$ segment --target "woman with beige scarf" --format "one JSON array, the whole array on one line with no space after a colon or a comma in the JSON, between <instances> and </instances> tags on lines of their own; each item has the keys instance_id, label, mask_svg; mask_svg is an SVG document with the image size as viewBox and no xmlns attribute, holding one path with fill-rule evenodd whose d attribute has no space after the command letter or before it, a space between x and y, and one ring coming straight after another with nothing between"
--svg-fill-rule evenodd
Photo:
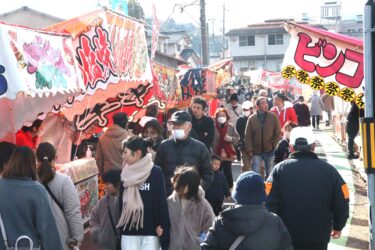
<instances>
[{"instance_id":1,"label":"woman with beige scarf","mask_svg":"<svg viewBox=\"0 0 375 250\"><path fill-rule=\"evenodd\" d=\"M122 234L121 245L121 250L149 250L168 249L169 243L169 229L170 225L163 173L160 167L154 165L151 155L147 153L146 143L140 136L131 136L123 142L123 153L125 161L121 175L122 185L120 191L120 202L121 216L117 225L120 229Z\"/></svg>"}]
</instances>

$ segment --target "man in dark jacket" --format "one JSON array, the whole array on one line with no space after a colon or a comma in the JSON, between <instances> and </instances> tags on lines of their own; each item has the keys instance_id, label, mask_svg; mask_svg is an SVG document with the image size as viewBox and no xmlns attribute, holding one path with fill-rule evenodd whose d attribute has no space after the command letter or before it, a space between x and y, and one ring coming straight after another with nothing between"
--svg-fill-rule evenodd
<instances>
[{"instance_id":1,"label":"man in dark jacket","mask_svg":"<svg viewBox=\"0 0 375 250\"><path fill-rule=\"evenodd\" d=\"M213 119L203 114L208 106L206 100L201 97L196 97L194 98L193 98L191 103L192 119L192 129L196 136L197 136L198 140L205 144L208 150L211 152L211 148L213 143L214 135L214 123Z\"/></svg>"},{"instance_id":2,"label":"man in dark jacket","mask_svg":"<svg viewBox=\"0 0 375 250\"><path fill-rule=\"evenodd\" d=\"M292 242L289 234L283 222L277 215L270 213L264 205L266 198L265 188L263 178L258 174L253 171L249 171L241 174L238 178L236 186L233 194L236 204L234 208L223 211L216 219L213 225L209 230L206 240L201 245L201 249L205 250L214 249L223 249L227 250L233 248L239 250L262 250L273 249L286 250L292 249Z\"/></svg>"},{"instance_id":3,"label":"man in dark jacket","mask_svg":"<svg viewBox=\"0 0 375 250\"><path fill-rule=\"evenodd\" d=\"M254 112L254 108L252 102L248 101L244 101L242 105L242 114L237 120L236 125L236 129L240 137L240 140L238 145L241 152L242 163L241 172L249 171L250 169L250 159L246 151L245 142L245 134L246 126L248 119Z\"/></svg>"},{"instance_id":4,"label":"man in dark jacket","mask_svg":"<svg viewBox=\"0 0 375 250\"><path fill-rule=\"evenodd\" d=\"M267 201L267 205L270 211L279 215L282 219L288 229L293 241L293 245L295 250L305 249L326 250L330 239L330 234L334 238L339 238L349 215L349 192L346 184L336 169L328 163L319 159L313 151L315 146L314 137L311 128L303 127L297 127L292 130L290 140L293 152L288 159L276 165L271 175L266 182L266 188L269 195Z\"/></svg>"},{"instance_id":5,"label":"man in dark jacket","mask_svg":"<svg viewBox=\"0 0 375 250\"><path fill-rule=\"evenodd\" d=\"M346 132L348 136L348 141L347 145L348 153L347 158L350 159L357 159L359 156L355 154L354 147L354 140L357 135L359 131L359 119L360 117L364 117L364 109L360 110L356 104L354 100L351 103L351 108L347 116Z\"/></svg>"},{"instance_id":6,"label":"man in dark jacket","mask_svg":"<svg viewBox=\"0 0 375 250\"><path fill-rule=\"evenodd\" d=\"M303 96L299 96L296 103L293 106L294 109L297 116L298 124L300 126L309 126L311 125L310 118L310 113L309 108L304 102L304 98Z\"/></svg>"},{"instance_id":7,"label":"man in dark jacket","mask_svg":"<svg viewBox=\"0 0 375 250\"><path fill-rule=\"evenodd\" d=\"M163 141L158 148L155 158L155 164L159 166L163 169L164 175L166 182L166 192L169 197L173 190L171 182L171 178L173 177L176 167L187 165L196 167L202 179L201 185L205 191L210 185L213 179L213 171L211 167L210 153L205 145L201 142L190 137L189 134L192 127L191 123L192 119L189 113L182 111L178 111L173 114L170 121L172 124L172 132L173 138Z\"/></svg>"}]
</instances>

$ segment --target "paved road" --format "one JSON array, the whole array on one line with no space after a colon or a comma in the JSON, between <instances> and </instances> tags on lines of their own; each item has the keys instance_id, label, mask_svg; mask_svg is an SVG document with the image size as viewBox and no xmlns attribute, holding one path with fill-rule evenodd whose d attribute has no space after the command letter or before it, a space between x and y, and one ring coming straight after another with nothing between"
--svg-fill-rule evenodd
<instances>
[{"instance_id":1,"label":"paved road","mask_svg":"<svg viewBox=\"0 0 375 250\"><path fill-rule=\"evenodd\" d=\"M350 191L350 212L350 217L348 221L348 224L343 231L342 237L338 240L333 240L329 245L329 250L356 249L367 249L362 247L358 248L354 247L348 248L344 246L351 245L349 241L353 241L354 236L349 234L354 230L350 230L351 228L352 217L355 204L355 189L357 185L354 185L353 181L353 177L350 165L341 146L331 137L331 132L328 130L323 130L314 132L317 140L317 145L316 152L320 158L327 161L336 167L347 183ZM87 233L81 249L84 250L99 250L90 240ZM239 162L234 162L232 166L233 175L233 179L236 180L239 175L241 171L240 164ZM368 231L368 227L365 220L362 227L358 230L362 230L364 234ZM361 242L365 244L366 246L366 242Z\"/></svg>"}]
</instances>

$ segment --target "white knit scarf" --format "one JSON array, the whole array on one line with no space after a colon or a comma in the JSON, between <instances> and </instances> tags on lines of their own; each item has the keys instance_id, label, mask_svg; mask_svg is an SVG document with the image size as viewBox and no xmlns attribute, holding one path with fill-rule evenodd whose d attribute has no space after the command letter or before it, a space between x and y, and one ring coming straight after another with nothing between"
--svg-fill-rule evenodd
<instances>
[{"instance_id":1,"label":"white knit scarf","mask_svg":"<svg viewBox=\"0 0 375 250\"><path fill-rule=\"evenodd\" d=\"M123 206L122 213L117 226L126 228L128 226L130 231L133 227L137 230L139 228L143 228L144 210L144 206L139 190L139 186L143 184L148 178L154 164L151 156L152 155L148 154L138 161L130 165L124 165L121 175L121 179L123 183L124 188L123 197Z\"/></svg>"}]
</instances>

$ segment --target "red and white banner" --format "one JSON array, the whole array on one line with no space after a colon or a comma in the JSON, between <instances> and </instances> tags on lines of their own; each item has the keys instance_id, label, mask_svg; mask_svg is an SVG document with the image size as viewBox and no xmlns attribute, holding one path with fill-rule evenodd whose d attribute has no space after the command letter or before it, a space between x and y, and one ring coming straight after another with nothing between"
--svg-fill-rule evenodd
<instances>
[{"instance_id":1,"label":"red and white banner","mask_svg":"<svg viewBox=\"0 0 375 250\"><path fill-rule=\"evenodd\" d=\"M355 100L360 107L364 106L363 99L364 71L363 43L361 40L330 32L306 25L302 25L293 23L289 23L285 26L291 36L290 42L284 58L282 73L283 78L290 79L294 76L300 83L309 85L313 90L323 90L330 95L340 97L347 102Z\"/></svg>"}]
</instances>

